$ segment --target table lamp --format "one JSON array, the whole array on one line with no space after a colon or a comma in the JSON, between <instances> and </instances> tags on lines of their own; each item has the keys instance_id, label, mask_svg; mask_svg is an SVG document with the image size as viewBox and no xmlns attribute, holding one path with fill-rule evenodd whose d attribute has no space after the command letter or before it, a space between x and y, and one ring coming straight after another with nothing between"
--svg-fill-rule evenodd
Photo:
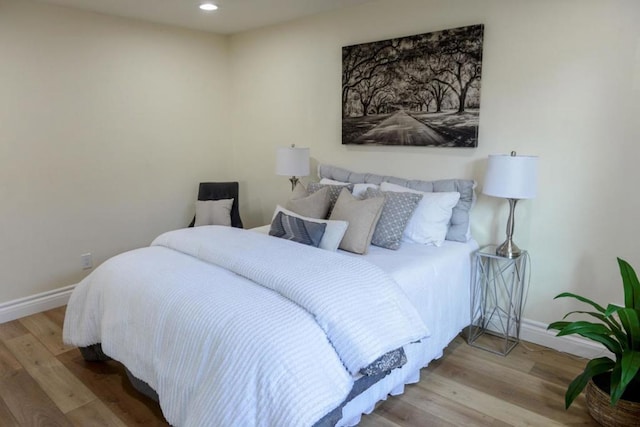
<instances>
[{"instance_id":1,"label":"table lamp","mask_svg":"<svg viewBox=\"0 0 640 427\"><path fill-rule=\"evenodd\" d=\"M537 189L537 156L518 156L514 150L510 155L489 155L488 164L484 182L483 193L493 197L506 198L509 202L510 210L506 228L507 240L496 248L496 255L508 258L517 258L522 252L512 240L514 229L514 211L518 200L535 198Z\"/></svg>"},{"instance_id":2,"label":"table lamp","mask_svg":"<svg viewBox=\"0 0 640 427\"><path fill-rule=\"evenodd\" d=\"M290 176L290 180L292 185L292 192L299 180L299 177L308 176L310 172L309 161L310 148L298 148L293 144L289 147L278 147L276 154L276 174L282 176Z\"/></svg>"}]
</instances>

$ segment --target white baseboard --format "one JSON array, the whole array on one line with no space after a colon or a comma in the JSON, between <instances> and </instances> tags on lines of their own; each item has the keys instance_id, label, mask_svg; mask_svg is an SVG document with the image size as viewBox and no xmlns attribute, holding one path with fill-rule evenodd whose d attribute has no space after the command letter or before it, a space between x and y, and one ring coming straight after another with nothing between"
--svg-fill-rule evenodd
<instances>
[{"instance_id":1,"label":"white baseboard","mask_svg":"<svg viewBox=\"0 0 640 427\"><path fill-rule=\"evenodd\" d=\"M44 311L65 305L68 301L72 292L76 285L70 285L65 287L18 299L0 304L0 323L3 323Z\"/></svg>"},{"instance_id":2,"label":"white baseboard","mask_svg":"<svg viewBox=\"0 0 640 427\"><path fill-rule=\"evenodd\" d=\"M551 331L547 330L548 325L537 321L526 319L522 319L520 331L520 339L551 348L559 351L564 352L589 359L605 356L613 357L613 355L601 345L578 336L570 336L556 337L556 331Z\"/></svg>"}]
</instances>

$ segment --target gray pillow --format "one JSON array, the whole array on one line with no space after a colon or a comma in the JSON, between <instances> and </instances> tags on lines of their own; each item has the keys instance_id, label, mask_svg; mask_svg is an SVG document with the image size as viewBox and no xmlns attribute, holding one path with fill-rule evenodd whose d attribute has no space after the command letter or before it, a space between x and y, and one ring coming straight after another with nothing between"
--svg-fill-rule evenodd
<instances>
[{"instance_id":1,"label":"gray pillow","mask_svg":"<svg viewBox=\"0 0 640 427\"><path fill-rule=\"evenodd\" d=\"M389 249L396 250L400 247L400 243L404 229L423 196L420 194L404 192L384 192L370 188L365 191L365 199L376 197L384 197L385 201L380 218L375 228L371 243L373 245Z\"/></svg>"},{"instance_id":2,"label":"gray pillow","mask_svg":"<svg viewBox=\"0 0 640 427\"><path fill-rule=\"evenodd\" d=\"M352 193L354 188L354 184L342 185L336 185L315 183L311 183L307 185L307 190L310 194L321 190L327 187L329 194L329 207L326 219L329 217L340 194L343 188L347 188L350 193Z\"/></svg>"},{"instance_id":3,"label":"gray pillow","mask_svg":"<svg viewBox=\"0 0 640 427\"><path fill-rule=\"evenodd\" d=\"M339 248L351 252L359 254L366 254L385 201L383 197L377 197L364 200L357 199L351 194L347 188L343 188L339 196L329 219L347 221L349 225L341 242Z\"/></svg>"},{"instance_id":4,"label":"gray pillow","mask_svg":"<svg viewBox=\"0 0 640 427\"><path fill-rule=\"evenodd\" d=\"M278 212L272 222L269 235L289 240L311 246L318 247L324 234L326 228L326 224L307 221L300 218L284 214L283 212Z\"/></svg>"},{"instance_id":5,"label":"gray pillow","mask_svg":"<svg viewBox=\"0 0 640 427\"><path fill-rule=\"evenodd\" d=\"M302 216L320 219L324 219L328 216L329 210L329 189L320 189L323 191L316 191L311 193L306 190L302 184L298 183L294 189L292 196L285 206L286 209Z\"/></svg>"},{"instance_id":6,"label":"gray pillow","mask_svg":"<svg viewBox=\"0 0 640 427\"><path fill-rule=\"evenodd\" d=\"M334 166L322 164L318 168L319 177L343 182L380 184L385 181L423 192L460 192L460 197L453 209L449 227L446 236L446 240L466 242L471 238L469 231L469 213L475 201L475 181L462 179L446 179L434 181L410 180L390 176L386 176L367 173L358 173Z\"/></svg>"}]
</instances>

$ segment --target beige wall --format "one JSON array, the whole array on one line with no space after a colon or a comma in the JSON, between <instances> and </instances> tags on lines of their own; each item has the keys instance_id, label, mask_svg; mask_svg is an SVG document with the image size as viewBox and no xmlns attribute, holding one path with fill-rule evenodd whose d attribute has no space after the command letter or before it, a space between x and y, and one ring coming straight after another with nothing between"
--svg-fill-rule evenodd
<instances>
[{"instance_id":1,"label":"beige wall","mask_svg":"<svg viewBox=\"0 0 640 427\"><path fill-rule=\"evenodd\" d=\"M0 303L75 283L83 276L79 255L92 251L96 264L122 251L147 245L159 232L184 226L192 218L198 181L230 178L227 160L231 154L228 123L229 79L228 40L222 37L72 10L23 0L0 0Z\"/></svg>"},{"instance_id":2,"label":"beige wall","mask_svg":"<svg viewBox=\"0 0 640 427\"><path fill-rule=\"evenodd\" d=\"M422 179L473 177L481 185L487 154L511 152L540 156L539 196L535 200L521 202L517 208L515 241L532 254L532 281L524 317L545 322L556 320L569 306L551 299L564 289L580 292L604 302L623 300L614 256L625 257L640 268L637 240L640 236L638 191L640 147L639 105L640 83L640 2L593 0L516 1L512 0L399 0L375 2L274 27L231 37L234 92L233 136L237 176L245 183L243 215L249 226L268 222L275 204L286 200L289 190L287 178L274 176L274 148L292 143L310 148L314 160L358 170ZM485 25L479 148L475 149L451 149L400 147L343 147L340 138L341 46L479 23ZM472 232L481 244L504 240L507 203L481 195L473 212Z\"/></svg>"}]
</instances>

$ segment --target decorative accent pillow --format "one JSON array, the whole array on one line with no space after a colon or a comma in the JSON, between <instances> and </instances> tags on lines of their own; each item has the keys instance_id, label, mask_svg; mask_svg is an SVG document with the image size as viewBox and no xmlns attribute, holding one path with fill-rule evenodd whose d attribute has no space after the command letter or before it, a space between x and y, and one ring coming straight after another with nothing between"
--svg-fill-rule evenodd
<instances>
[{"instance_id":1,"label":"decorative accent pillow","mask_svg":"<svg viewBox=\"0 0 640 427\"><path fill-rule=\"evenodd\" d=\"M304 217L285 209L278 205L274 212L273 219L280 211L287 215L303 219L303 220L322 224L326 224L326 229L318 247L330 251L336 251L349 225L347 221L337 221Z\"/></svg>"},{"instance_id":2,"label":"decorative accent pillow","mask_svg":"<svg viewBox=\"0 0 640 427\"><path fill-rule=\"evenodd\" d=\"M352 193L356 198L363 199L366 191L368 188L379 189L379 185L370 183L357 183L353 184L353 188ZM322 178L319 183L327 185L340 185L345 186L350 184L350 183L332 180L327 178Z\"/></svg>"},{"instance_id":3,"label":"decorative accent pillow","mask_svg":"<svg viewBox=\"0 0 640 427\"><path fill-rule=\"evenodd\" d=\"M386 182L382 182L381 187L381 191L400 192L422 194L422 198L410 219L403 233L402 241L423 244L432 244L436 246L441 246L445 240L452 214L453 207L457 204L460 197L460 193L454 192L422 192Z\"/></svg>"},{"instance_id":4,"label":"decorative accent pillow","mask_svg":"<svg viewBox=\"0 0 640 427\"><path fill-rule=\"evenodd\" d=\"M354 184L340 185L326 185L318 183L309 183L306 190L310 193L314 193L328 187L329 195L329 207L327 215L322 218L327 218L329 217L340 194L342 189L346 188L349 192L353 192Z\"/></svg>"},{"instance_id":5,"label":"decorative accent pillow","mask_svg":"<svg viewBox=\"0 0 640 427\"><path fill-rule=\"evenodd\" d=\"M326 224L322 224L305 220L292 216L287 215L282 212L278 212L272 222L269 235L282 238L314 247L318 247L325 232Z\"/></svg>"},{"instance_id":6,"label":"decorative accent pillow","mask_svg":"<svg viewBox=\"0 0 640 427\"><path fill-rule=\"evenodd\" d=\"M359 370L362 375L370 376L375 375L380 375L381 373L388 372L402 366L407 363L406 353L402 347L384 354L369 365Z\"/></svg>"},{"instance_id":7,"label":"decorative accent pillow","mask_svg":"<svg viewBox=\"0 0 640 427\"><path fill-rule=\"evenodd\" d=\"M393 250L397 250L400 246L401 239L408 222L424 195L407 192L384 192L370 188L365 191L365 199L376 197L384 197L385 201L380 218L374 231L371 243L373 245Z\"/></svg>"},{"instance_id":8,"label":"decorative accent pillow","mask_svg":"<svg viewBox=\"0 0 640 427\"><path fill-rule=\"evenodd\" d=\"M381 214L385 199L382 197L376 197L364 200L357 199L351 194L347 188L343 188L337 200L329 220L340 220L347 221L349 225L341 242L339 248L351 252L361 254L366 254L369 246L377 223Z\"/></svg>"},{"instance_id":9,"label":"decorative accent pillow","mask_svg":"<svg viewBox=\"0 0 640 427\"><path fill-rule=\"evenodd\" d=\"M330 203L329 196L329 188L324 188L314 192L307 192L307 191L302 184L298 183L294 189L292 196L286 204L287 209L303 216L312 218L325 219L329 212Z\"/></svg>"},{"instance_id":10,"label":"decorative accent pillow","mask_svg":"<svg viewBox=\"0 0 640 427\"><path fill-rule=\"evenodd\" d=\"M196 210L194 226L215 225L231 226L231 210L234 199L222 199L220 200L216 200L196 201Z\"/></svg>"}]
</instances>

